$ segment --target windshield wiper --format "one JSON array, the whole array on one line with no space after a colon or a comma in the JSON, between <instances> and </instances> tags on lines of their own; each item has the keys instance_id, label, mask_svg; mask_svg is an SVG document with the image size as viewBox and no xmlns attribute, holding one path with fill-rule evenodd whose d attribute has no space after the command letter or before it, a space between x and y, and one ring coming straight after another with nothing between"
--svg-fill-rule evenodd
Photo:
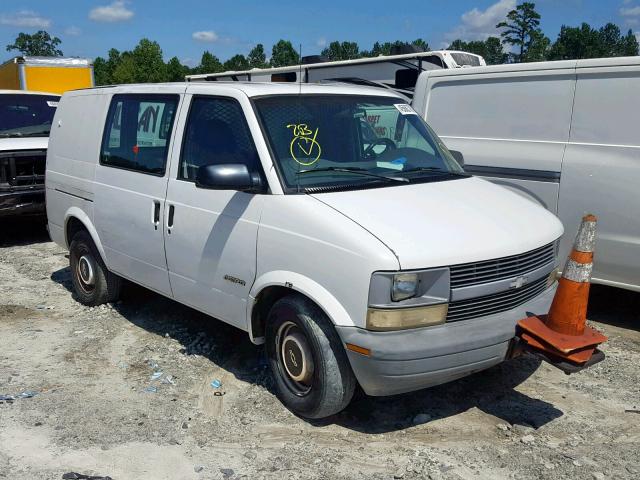
<instances>
[{"instance_id":1,"label":"windshield wiper","mask_svg":"<svg viewBox=\"0 0 640 480\"><path fill-rule=\"evenodd\" d=\"M24 133L20 136L28 137L39 136L47 136L50 134L50 130L45 130L44 131L32 132Z\"/></svg>"},{"instance_id":2,"label":"windshield wiper","mask_svg":"<svg viewBox=\"0 0 640 480\"><path fill-rule=\"evenodd\" d=\"M406 183L410 182L410 180L406 178L402 177L393 177L375 174L370 172L364 168L356 167L326 167L322 168L301 170L295 173L298 175L302 175L315 172L338 172L353 173L365 176L367 176L388 181L393 181L397 182Z\"/></svg>"},{"instance_id":3,"label":"windshield wiper","mask_svg":"<svg viewBox=\"0 0 640 480\"><path fill-rule=\"evenodd\" d=\"M437 167L417 167L406 170L402 170L401 173L424 172L437 173L453 175L460 176L468 176L468 174L461 172L454 172Z\"/></svg>"},{"instance_id":4,"label":"windshield wiper","mask_svg":"<svg viewBox=\"0 0 640 480\"><path fill-rule=\"evenodd\" d=\"M46 130L48 131L31 132L23 133L23 132L1 133L0 134L0 138L20 138L25 137L44 136L48 136L50 132L50 131Z\"/></svg>"}]
</instances>

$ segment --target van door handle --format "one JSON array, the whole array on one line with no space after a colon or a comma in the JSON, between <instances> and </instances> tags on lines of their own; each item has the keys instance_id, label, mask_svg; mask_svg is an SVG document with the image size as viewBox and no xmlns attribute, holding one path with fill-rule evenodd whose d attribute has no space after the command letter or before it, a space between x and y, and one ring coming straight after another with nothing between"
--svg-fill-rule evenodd
<instances>
[{"instance_id":1,"label":"van door handle","mask_svg":"<svg viewBox=\"0 0 640 480\"><path fill-rule=\"evenodd\" d=\"M154 199L153 204L153 211L152 222L154 226L154 229L157 231L160 220L160 202Z\"/></svg>"},{"instance_id":2,"label":"van door handle","mask_svg":"<svg viewBox=\"0 0 640 480\"><path fill-rule=\"evenodd\" d=\"M170 228L173 228L174 222L174 217L175 209L174 205L170 205L169 208L166 225L167 227L167 233L170 234L171 232Z\"/></svg>"}]
</instances>

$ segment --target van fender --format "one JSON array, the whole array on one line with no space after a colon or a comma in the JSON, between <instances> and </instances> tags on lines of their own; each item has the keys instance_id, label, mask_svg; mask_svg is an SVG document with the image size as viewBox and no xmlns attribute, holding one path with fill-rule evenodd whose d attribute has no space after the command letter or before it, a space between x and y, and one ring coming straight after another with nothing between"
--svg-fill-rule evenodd
<instances>
[{"instance_id":1,"label":"van fender","mask_svg":"<svg viewBox=\"0 0 640 480\"><path fill-rule=\"evenodd\" d=\"M247 329L253 342L253 337L251 325L252 312L255 305L255 300L263 289L268 287L275 286L285 287L302 294L306 296L313 301L320 307L336 326L354 326L354 323L348 313L337 299L325 288L313 280L305 276L294 272L286 271L272 271L262 275L256 279L249 294L249 300L247 303Z\"/></svg>"},{"instance_id":2,"label":"van fender","mask_svg":"<svg viewBox=\"0 0 640 480\"><path fill-rule=\"evenodd\" d=\"M67 231L68 223L71 218L75 218L81 222L89 233L93 241L101 256L102 260L106 263L106 258L103 246L101 242L98 234L90 218L83 210L75 206L71 206L65 214L64 225L64 232L67 249L69 248L71 239L67 238Z\"/></svg>"}]
</instances>

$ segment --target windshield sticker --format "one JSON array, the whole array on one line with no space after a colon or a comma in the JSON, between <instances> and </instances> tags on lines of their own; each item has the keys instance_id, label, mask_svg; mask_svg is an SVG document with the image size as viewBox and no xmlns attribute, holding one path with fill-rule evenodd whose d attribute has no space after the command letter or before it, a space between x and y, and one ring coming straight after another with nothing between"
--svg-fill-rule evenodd
<instances>
[{"instance_id":1,"label":"windshield sticker","mask_svg":"<svg viewBox=\"0 0 640 480\"><path fill-rule=\"evenodd\" d=\"M407 104L394 104L394 107L403 115L409 115L414 114L412 115L417 115L417 111L416 113L411 106Z\"/></svg>"},{"instance_id":2,"label":"windshield sticker","mask_svg":"<svg viewBox=\"0 0 640 480\"><path fill-rule=\"evenodd\" d=\"M57 108L56 107L58 106L58 102L54 101L48 101L46 102L49 107Z\"/></svg>"},{"instance_id":3,"label":"windshield sticker","mask_svg":"<svg viewBox=\"0 0 640 480\"><path fill-rule=\"evenodd\" d=\"M318 133L318 128L311 130L307 124L288 124L286 128L293 128L293 138L290 144L290 154L294 161L304 166L308 166L312 165L318 161L321 155L321 148L319 144L316 140Z\"/></svg>"}]
</instances>

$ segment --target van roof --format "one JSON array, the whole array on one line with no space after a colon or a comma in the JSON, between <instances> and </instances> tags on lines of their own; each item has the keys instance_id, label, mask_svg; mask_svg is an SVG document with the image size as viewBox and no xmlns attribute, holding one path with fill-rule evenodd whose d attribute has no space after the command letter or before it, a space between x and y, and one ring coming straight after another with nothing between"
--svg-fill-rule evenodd
<instances>
[{"instance_id":1,"label":"van roof","mask_svg":"<svg viewBox=\"0 0 640 480\"><path fill-rule=\"evenodd\" d=\"M401 96L390 90L380 88L350 85L346 84L316 84L294 83L252 82L230 81L217 81L213 82L187 82L144 84L133 84L97 87L85 89L75 90L65 93L66 96L71 96L101 93L180 93L194 91L201 93L210 90L212 94L235 91L241 91L249 97L269 95L316 94L357 95L365 95L395 97L404 100Z\"/></svg>"},{"instance_id":2,"label":"van roof","mask_svg":"<svg viewBox=\"0 0 640 480\"><path fill-rule=\"evenodd\" d=\"M640 56L633 56L629 57L623 57L601 58L572 60L566 60L524 63L505 64L475 67L469 67L462 69L456 69L434 70L423 72L422 75L427 75L430 77L437 77L459 75L467 75L497 73L520 72L548 70L574 69L600 67L631 66L636 66L640 65Z\"/></svg>"}]
</instances>

